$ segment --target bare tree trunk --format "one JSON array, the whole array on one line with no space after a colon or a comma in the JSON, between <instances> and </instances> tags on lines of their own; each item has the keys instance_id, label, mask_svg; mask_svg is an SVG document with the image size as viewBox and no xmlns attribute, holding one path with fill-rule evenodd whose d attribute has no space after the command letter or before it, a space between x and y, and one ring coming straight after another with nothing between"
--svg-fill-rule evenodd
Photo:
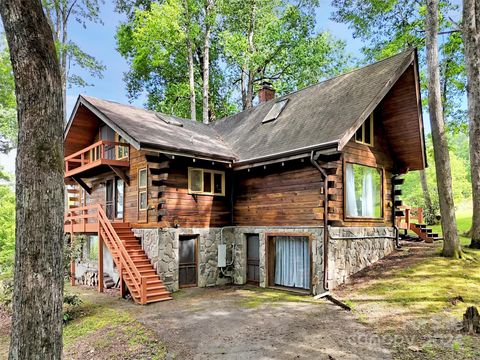
<instances>
[{"instance_id":1,"label":"bare tree trunk","mask_svg":"<svg viewBox=\"0 0 480 360\"><path fill-rule=\"evenodd\" d=\"M64 181L63 144L63 108L60 70L51 30L39 0L0 0L0 11L7 37L15 80L19 131L16 164L16 238L12 328L9 359L61 359L62 352L63 252Z\"/></svg>"},{"instance_id":2,"label":"bare tree trunk","mask_svg":"<svg viewBox=\"0 0 480 360\"><path fill-rule=\"evenodd\" d=\"M247 107L247 99L246 84L247 82L245 78L246 69L244 65L242 65L241 70L241 79L240 77L241 85L241 90L242 104L242 108L244 111Z\"/></svg>"},{"instance_id":3,"label":"bare tree trunk","mask_svg":"<svg viewBox=\"0 0 480 360\"><path fill-rule=\"evenodd\" d=\"M455 213L454 202L452 192L452 183L450 161L448 150L448 144L445 129L442 108L440 81L440 74L438 56L438 0L427 0L426 29L426 40L427 52L429 111L431 125L438 186L438 191L442 221L442 228L444 239L443 249L442 254L447 257L458 258L462 254L457 231Z\"/></svg>"},{"instance_id":4,"label":"bare tree trunk","mask_svg":"<svg viewBox=\"0 0 480 360\"><path fill-rule=\"evenodd\" d=\"M252 57L255 50L254 43L254 33L256 18L256 1L252 0L250 19L247 37L248 45L248 49L250 57ZM249 66L248 73L247 90L245 108L247 109L253 107L254 89L254 72L252 68L253 64L250 63Z\"/></svg>"},{"instance_id":5,"label":"bare tree trunk","mask_svg":"<svg viewBox=\"0 0 480 360\"><path fill-rule=\"evenodd\" d=\"M186 39L188 63L189 77L190 106L191 116L190 114L191 120L196 121L196 97L195 90L194 67L194 62L193 55L192 42L190 36L190 28L189 24L190 22L189 9L189 5L188 0L184 0L185 12L185 25Z\"/></svg>"},{"instance_id":6,"label":"bare tree trunk","mask_svg":"<svg viewBox=\"0 0 480 360\"><path fill-rule=\"evenodd\" d=\"M67 88L67 61L68 61L67 57L67 53L68 31L67 33L68 21L67 7L65 3L61 9L62 13L62 28L61 51L61 59L60 59L62 87L62 98L64 106L64 122L68 121L67 120L66 98Z\"/></svg>"},{"instance_id":7,"label":"bare tree trunk","mask_svg":"<svg viewBox=\"0 0 480 360\"><path fill-rule=\"evenodd\" d=\"M463 24L462 28L464 45L467 77L468 110L469 116L469 123L470 157L473 205L472 227L468 234L472 237L470 247L475 248L480 248L480 2L473 0L463 0Z\"/></svg>"},{"instance_id":8,"label":"bare tree trunk","mask_svg":"<svg viewBox=\"0 0 480 360\"><path fill-rule=\"evenodd\" d=\"M433 207L431 198L428 186L425 170L420 170L419 172L420 180L422 188L426 209L427 207L428 214L432 214L433 216Z\"/></svg>"},{"instance_id":9,"label":"bare tree trunk","mask_svg":"<svg viewBox=\"0 0 480 360\"><path fill-rule=\"evenodd\" d=\"M211 20L213 5L213 0L205 0L205 29L203 67L203 123L208 124L209 122L209 66L210 68L209 58L211 30Z\"/></svg>"}]
</instances>

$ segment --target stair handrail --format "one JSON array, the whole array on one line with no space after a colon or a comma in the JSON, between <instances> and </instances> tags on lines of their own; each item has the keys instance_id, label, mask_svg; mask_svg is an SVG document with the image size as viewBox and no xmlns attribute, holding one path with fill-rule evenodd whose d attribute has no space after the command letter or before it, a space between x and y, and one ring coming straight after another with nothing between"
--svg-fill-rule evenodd
<instances>
[{"instance_id":1,"label":"stair handrail","mask_svg":"<svg viewBox=\"0 0 480 360\"><path fill-rule=\"evenodd\" d=\"M126 271L132 280L136 291L137 291L140 296L140 302L143 303L147 300L145 299L146 278L138 270L123 243L113 227L100 203L99 204L69 208L64 219L64 224L70 223L72 226L74 221L87 222L89 218L95 218L99 225L99 236L101 236L101 230L105 233L109 241L104 241L112 254L112 257L118 267ZM96 210L95 214L89 213L88 210ZM117 263L117 257L119 262L121 263Z\"/></svg>"},{"instance_id":2,"label":"stair handrail","mask_svg":"<svg viewBox=\"0 0 480 360\"><path fill-rule=\"evenodd\" d=\"M111 256L115 259L117 255L120 260L120 264L117 264L118 267L125 269L132 280L137 292L138 292L141 297L143 293L142 288L142 283L145 283L145 281L135 265L124 245L112 225L106 214L99 203L97 206L97 211L99 223L102 227L110 241L114 249L109 248L113 255L114 251L115 251L116 256Z\"/></svg>"}]
</instances>

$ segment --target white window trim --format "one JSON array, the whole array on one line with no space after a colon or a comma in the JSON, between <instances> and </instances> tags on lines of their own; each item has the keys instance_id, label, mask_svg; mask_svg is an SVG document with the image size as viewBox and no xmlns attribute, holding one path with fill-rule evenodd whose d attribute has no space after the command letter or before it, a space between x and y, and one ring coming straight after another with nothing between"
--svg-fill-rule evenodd
<instances>
[{"instance_id":1,"label":"white window trim","mask_svg":"<svg viewBox=\"0 0 480 360\"><path fill-rule=\"evenodd\" d=\"M225 196L225 172L216 170L188 167L188 194L202 195ZM204 189L204 173L211 173L211 186L212 192L196 191L191 190L192 188L192 184L191 175L193 171L201 171L201 188ZM221 193L214 193L214 175L219 173L222 177L222 183L221 185L222 189Z\"/></svg>"}]
</instances>

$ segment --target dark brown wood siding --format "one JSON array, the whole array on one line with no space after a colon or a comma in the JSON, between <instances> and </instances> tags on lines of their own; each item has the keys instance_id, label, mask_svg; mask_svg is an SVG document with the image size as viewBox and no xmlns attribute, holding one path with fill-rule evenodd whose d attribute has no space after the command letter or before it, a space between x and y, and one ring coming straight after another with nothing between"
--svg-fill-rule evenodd
<instances>
[{"instance_id":1,"label":"dark brown wood siding","mask_svg":"<svg viewBox=\"0 0 480 360\"><path fill-rule=\"evenodd\" d=\"M322 183L320 173L306 161L298 161L285 163L283 167L279 164L253 169L249 172L245 171L235 172L235 183L234 224L241 226L279 226L302 225L322 225L323 213L323 197L321 193Z\"/></svg>"},{"instance_id":2,"label":"dark brown wood siding","mask_svg":"<svg viewBox=\"0 0 480 360\"><path fill-rule=\"evenodd\" d=\"M211 163L199 161L198 159L194 164L192 159L177 159L171 161L167 179L165 192L162 197L166 203L161 207L165 210L165 214L161 219L167 223L166 225L171 227L177 225L180 227L221 227L231 225L231 186L230 171L220 166L212 166ZM188 193L188 166L193 167L226 171L225 196L199 195L192 195Z\"/></svg>"}]
</instances>

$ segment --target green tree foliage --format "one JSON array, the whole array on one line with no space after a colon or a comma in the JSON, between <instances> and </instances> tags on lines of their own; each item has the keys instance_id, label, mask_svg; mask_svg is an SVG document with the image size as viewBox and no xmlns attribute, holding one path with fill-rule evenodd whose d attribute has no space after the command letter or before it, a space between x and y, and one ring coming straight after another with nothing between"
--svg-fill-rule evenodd
<instances>
[{"instance_id":1,"label":"green tree foliage","mask_svg":"<svg viewBox=\"0 0 480 360\"><path fill-rule=\"evenodd\" d=\"M15 91L15 86L8 48L4 34L0 32L0 152L6 152L14 146L16 142L17 130L16 108Z\"/></svg>"},{"instance_id":2,"label":"green tree foliage","mask_svg":"<svg viewBox=\"0 0 480 360\"><path fill-rule=\"evenodd\" d=\"M424 72L426 66L425 61L425 55L423 51L425 44L425 22L426 6L424 1L410 0L338 0L331 3L337 10L333 15L333 20L348 24L353 31L353 35L365 41L366 45L362 49L368 60L379 59L392 55L403 49L410 47L418 47L420 51L420 61L422 70L421 79L422 87L425 91L427 83ZM450 19L460 17L459 7L449 0L441 0L440 5L440 31L442 35L440 49L441 82L444 114L450 128L466 131L467 123L466 111L462 105L466 89L466 78L461 34ZM428 96L423 96L425 104Z\"/></svg>"},{"instance_id":3,"label":"green tree foliage","mask_svg":"<svg viewBox=\"0 0 480 360\"><path fill-rule=\"evenodd\" d=\"M160 4L156 3L151 4L144 9L138 8L133 11L130 20L120 26L117 33L117 43L120 54L126 58L130 65L130 71L125 74L128 94L131 98L135 98L145 91L147 95L147 107L155 110L173 114L184 117L190 117L190 104L188 76L187 35L191 39L193 47L196 97L197 101L197 115L201 120L202 52L203 41L201 27L201 4L189 1L189 32L186 31L186 23L184 1L176 0L169 0ZM230 94L230 90L223 80L223 75L220 65L218 43L215 32L212 37L212 46L210 50L210 97L211 107L215 112L212 117L219 117L230 114L233 109L231 104L227 100Z\"/></svg>"},{"instance_id":4,"label":"green tree foliage","mask_svg":"<svg viewBox=\"0 0 480 360\"><path fill-rule=\"evenodd\" d=\"M471 186L469 170L468 136L463 133L451 134L449 138L450 150L450 158L452 171L453 195L455 204L459 205L471 199ZM419 177L419 172L410 172L405 175L405 182L402 187L404 190L402 196L404 203L409 206L426 208ZM435 173L435 166L431 136L429 135L426 140L427 155L428 167L425 171L435 213L425 215L429 216L428 220L433 220L435 216L439 213L439 205L436 176Z\"/></svg>"},{"instance_id":5,"label":"green tree foliage","mask_svg":"<svg viewBox=\"0 0 480 360\"><path fill-rule=\"evenodd\" d=\"M234 83L239 84L243 102L243 108L249 108L255 94L254 87L264 81L272 82L274 87L281 95L310 85L330 76L336 75L344 70L348 58L345 54L345 43L335 39L327 32L315 32L315 11L318 7L318 1L306 1L292 2L281 0L252 0L248 1L236 0L222 2L223 23L220 36L226 61L233 77Z\"/></svg>"},{"instance_id":6,"label":"green tree foliage","mask_svg":"<svg viewBox=\"0 0 480 360\"><path fill-rule=\"evenodd\" d=\"M15 196L9 176L0 170L0 225L0 279L11 276L13 268L15 243Z\"/></svg>"},{"instance_id":7,"label":"green tree foliage","mask_svg":"<svg viewBox=\"0 0 480 360\"><path fill-rule=\"evenodd\" d=\"M248 0L215 1L215 15L211 24L210 73L210 119L222 117L247 106L247 98L253 99L256 87L263 81L273 82L277 91L281 94L301 88L344 70L348 58L345 54L345 45L326 32L316 33L314 10L317 4L313 1L294 3L283 0ZM187 39L191 40L193 44L197 114L201 119L201 99L203 47L204 41L204 2L196 0L169 0L159 3L147 1L124 1L117 2L117 9L127 14L127 21L120 26L117 35L118 49L130 64L130 70L125 76L129 96L135 98L145 92L147 96L147 107L184 117L190 117Z\"/></svg>"}]
</instances>

